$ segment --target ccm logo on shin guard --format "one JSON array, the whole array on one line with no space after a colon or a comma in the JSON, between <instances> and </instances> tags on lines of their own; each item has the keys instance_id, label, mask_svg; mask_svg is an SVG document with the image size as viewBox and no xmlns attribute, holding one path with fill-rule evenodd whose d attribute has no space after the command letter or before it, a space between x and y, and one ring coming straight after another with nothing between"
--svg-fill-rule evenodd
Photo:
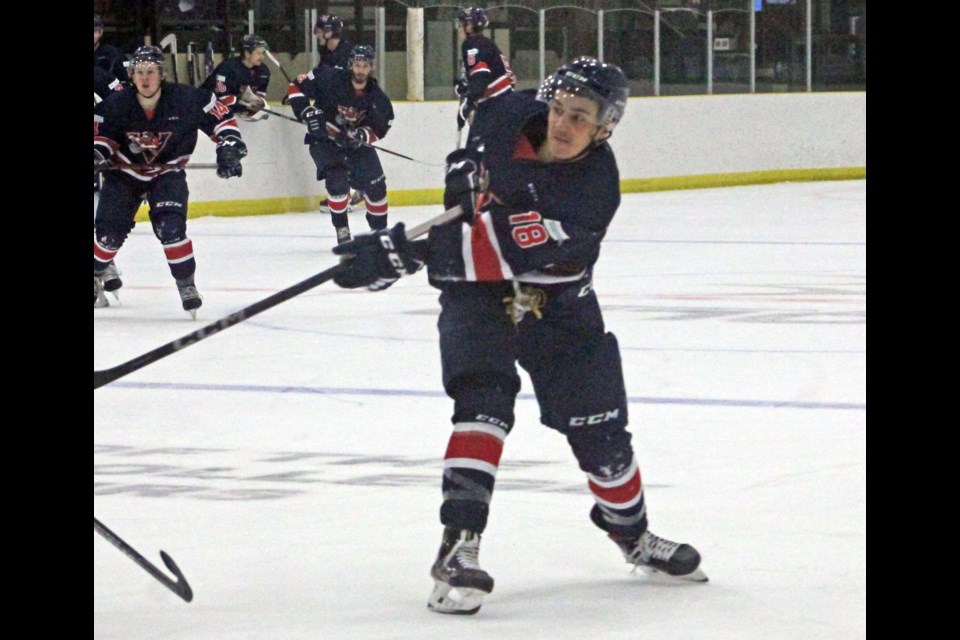
<instances>
[{"instance_id":1,"label":"ccm logo on shin guard","mask_svg":"<svg viewBox=\"0 0 960 640\"><path fill-rule=\"evenodd\" d=\"M619 417L619 408L608 412L582 417L572 417L569 422L569 426L573 427L599 424L605 422L615 419Z\"/></svg>"}]
</instances>

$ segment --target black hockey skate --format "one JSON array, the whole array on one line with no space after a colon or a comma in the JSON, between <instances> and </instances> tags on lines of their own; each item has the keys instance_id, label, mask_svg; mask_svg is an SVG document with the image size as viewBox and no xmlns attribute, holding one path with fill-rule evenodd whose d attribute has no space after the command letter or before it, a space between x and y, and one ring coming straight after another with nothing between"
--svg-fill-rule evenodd
<instances>
[{"instance_id":1,"label":"black hockey skate","mask_svg":"<svg viewBox=\"0 0 960 640\"><path fill-rule=\"evenodd\" d=\"M336 230L337 240L337 244L340 245L350 241L351 237L350 231L348 227L337 227Z\"/></svg>"},{"instance_id":2,"label":"black hockey skate","mask_svg":"<svg viewBox=\"0 0 960 640\"><path fill-rule=\"evenodd\" d=\"M193 319L196 319L197 310L202 304L202 297L199 293L195 285L190 277L189 283L178 281L177 284L182 304L183 309L189 313Z\"/></svg>"},{"instance_id":3,"label":"black hockey skate","mask_svg":"<svg viewBox=\"0 0 960 640\"><path fill-rule=\"evenodd\" d=\"M700 568L701 557L698 551L689 544L673 542L657 536L648 530L638 535L630 535L626 533L628 527L621 527L621 531L610 531L611 525L607 524L599 507L595 504L590 514L592 521L600 528L607 532L608 537L617 544L624 556L627 563L649 574L662 575L673 578L696 582L707 582L708 578Z\"/></svg>"},{"instance_id":4,"label":"black hockey skate","mask_svg":"<svg viewBox=\"0 0 960 640\"><path fill-rule=\"evenodd\" d=\"M609 537L618 545L627 562L648 573L665 575L675 578L696 582L707 582L708 578L700 568L701 557L698 551L689 544L673 542L657 536L647 530L637 538L625 538L613 533L608 533Z\"/></svg>"},{"instance_id":5,"label":"black hockey skate","mask_svg":"<svg viewBox=\"0 0 960 640\"><path fill-rule=\"evenodd\" d=\"M483 598L493 590L494 579L478 565L480 535L471 531L457 529L449 526L444 529L442 542L437 559L429 572L436 583L428 601L428 608L435 612L451 614L470 615L477 613L482 605Z\"/></svg>"},{"instance_id":6,"label":"black hockey skate","mask_svg":"<svg viewBox=\"0 0 960 640\"><path fill-rule=\"evenodd\" d=\"M114 262L111 261L101 274L103 288L106 292L113 293L114 297L118 299L118 296L115 292L121 288L123 283L120 277L120 273Z\"/></svg>"}]
</instances>

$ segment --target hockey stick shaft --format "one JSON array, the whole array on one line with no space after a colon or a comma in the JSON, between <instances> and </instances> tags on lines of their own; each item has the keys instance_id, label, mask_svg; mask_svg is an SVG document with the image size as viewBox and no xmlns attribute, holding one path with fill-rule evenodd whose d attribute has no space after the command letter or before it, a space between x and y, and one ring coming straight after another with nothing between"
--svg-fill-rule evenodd
<instances>
[{"instance_id":1,"label":"hockey stick shaft","mask_svg":"<svg viewBox=\"0 0 960 640\"><path fill-rule=\"evenodd\" d=\"M268 49L265 49L265 53L268 58L273 62L283 75L288 82L289 83L293 84L294 81L285 70L277 59L273 55Z\"/></svg>"},{"instance_id":2,"label":"hockey stick shaft","mask_svg":"<svg viewBox=\"0 0 960 640\"><path fill-rule=\"evenodd\" d=\"M300 282L280 291L191 333L114 367L94 372L94 389L99 388L178 351L246 320L281 303L293 298L330 280L340 269L339 263ZM432 226L439 225L454 219L461 215L461 206L456 206L431 219L409 229L406 233L407 239L414 239L426 234Z\"/></svg>"},{"instance_id":3,"label":"hockey stick shaft","mask_svg":"<svg viewBox=\"0 0 960 640\"><path fill-rule=\"evenodd\" d=\"M361 142L362 145L405 159L429 166L443 166L443 165L424 162L400 153L366 142ZM301 124L306 124L296 118L267 108L259 108L258 110L278 117L284 119ZM237 101L240 106L257 108L256 106L244 101Z\"/></svg>"},{"instance_id":4,"label":"hockey stick shaft","mask_svg":"<svg viewBox=\"0 0 960 640\"><path fill-rule=\"evenodd\" d=\"M176 580L172 579L154 565L96 518L94 518L95 531L100 534L165 586L187 602L191 601L193 597L192 589L177 565L170 556L161 550L160 555L165 565L175 576Z\"/></svg>"},{"instance_id":5,"label":"hockey stick shaft","mask_svg":"<svg viewBox=\"0 0 960 640\"><path fill-rule=\"evenodd\" d=\"M94 166L94 171L97 172L119 170L129 169L138 170L177 169L217 169L218 165L214 163L195 163L186 165L174 164L122 164Z\"/></svg>"}]
</instances>

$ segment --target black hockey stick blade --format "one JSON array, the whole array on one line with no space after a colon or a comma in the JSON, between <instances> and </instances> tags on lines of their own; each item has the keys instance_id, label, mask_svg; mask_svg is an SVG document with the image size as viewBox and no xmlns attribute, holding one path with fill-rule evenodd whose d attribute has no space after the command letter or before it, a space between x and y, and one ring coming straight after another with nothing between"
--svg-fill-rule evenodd
<instances>
[{"instance_id":1,"label":"black hockey stick blade","mask_svg":"<svg viewBox=\"0 0 960 640\"><path fill-rule=\"evenodd\" d=\"M178 351L246 320L279 304L331 280L340 268L340 263L218 320L189 334L161 346L119 365L106 369L94 372L94 389L99 388ZM414 239L428 233L431 227L456 219L461 213L461 207L458 205L429 220L410 228L406 233L408 239Z\"/></svg>"},{"instance_id":2,"label":"black hockey stick blade","mask_svg":"<svg viewBox=\"0 0 960 640\"><path fill-rule=\"evenodd\" d=\"M174 575L176 580L170 578L96 518L94 518L95 531L100 534L165 586L187 602L193 601L193 591L183 574L172 558L165 552L161 550L160 555L165 565Z\"/></svg>"}]
</instances>

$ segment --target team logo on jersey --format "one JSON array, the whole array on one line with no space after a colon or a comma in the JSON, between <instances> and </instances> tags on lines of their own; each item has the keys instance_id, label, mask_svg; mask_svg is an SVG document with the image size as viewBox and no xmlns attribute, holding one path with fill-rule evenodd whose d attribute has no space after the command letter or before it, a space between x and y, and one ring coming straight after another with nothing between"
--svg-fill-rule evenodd
<instances>
[{"instance_id":1,"label":"team logo on jersey","mask_svg":"<svg viewBox=\"0 0 960 640\"><path fill-rule=\"evenodd\" d=\"M216 92L221 94L227 92L227 87L225 83L226 77L222 75L217 75L216 78L217 82L216 83Z\"/></svg>"},{"instance_id":2,"label":"team logo on jersey","mask_svg":"<svg viewBox=\"0 0 960 640\"><path fill-rule=\"evenodd\" d=\"M359 111L353 106L338 105L338 114L343 123L354 124L354 125L358 123L364 118L366 111Z\"/></svg>"},{"instance_id":3,"label":"team logo on jersey","mask_svg":"<svg viewBox=\"0 0 960 640\"><path fill-rule=\"evenodd\" d=\"M467 66L471 67L475 65L477 61L477 56L480 50L476 49L467 49Z\"/></svg>"},{"instance_id":4,"label":"team logo on jersey","mask_svg":"<svg viewBox=\"0 0 960 640\"><path fill-rule=\"evenodd\" d=\"M127 132L128 146L131 153L136 154L142 154L147 163L151 163L155 160L171 137L173 132Z\"/></svg>"}]
</instances>

